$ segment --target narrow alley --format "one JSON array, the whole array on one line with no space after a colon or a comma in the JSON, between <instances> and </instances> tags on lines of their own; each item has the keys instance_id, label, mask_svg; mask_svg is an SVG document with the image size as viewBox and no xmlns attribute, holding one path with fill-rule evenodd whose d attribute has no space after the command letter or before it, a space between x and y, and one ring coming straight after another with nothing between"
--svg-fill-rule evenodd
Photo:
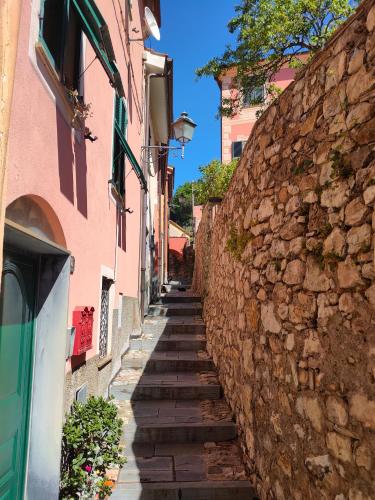
<instances>
[{"instance_id":1,"label":"narrow alley","mask_svg":"<svg viewBox=\"0 0 375 500\"><path fill-rule=\"evenodd\" d=\"M112 384L111 390L124 422L124 454L128 461L120 473L117 486L112 496L114 500L154 499L187 500L222 500L232 498L247 500L255 499L242 462L240 448L237 438L237 429L217 378L213 362L206 351L205 327L201 317L201 306L199 297L188 292L173 292L163 297L158 304L151 306L149 315L145 321L143 334L140 338L131 340L131 348L123 358L122 369Z\"/></svg>"},{"instance_id":2,"label":"narrow alley","mask_svg":"<svg viewBox=\"0 0 375 500\"><path fill-rule=\"evenodd\" d=\"M375 0L193 0L186 2L159 0L0 0L0 500L371 500L375 500Z\"/></svg>"}]
</instances>

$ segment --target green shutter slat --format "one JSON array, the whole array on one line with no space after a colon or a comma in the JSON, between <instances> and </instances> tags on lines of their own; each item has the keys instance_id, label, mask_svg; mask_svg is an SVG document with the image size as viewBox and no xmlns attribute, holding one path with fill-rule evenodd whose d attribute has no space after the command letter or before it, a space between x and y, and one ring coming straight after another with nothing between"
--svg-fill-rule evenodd
<instances>
[{"instance_id":1,"label":"green shutter slat","mask_svg":"<svg viewBox=\"0 0 375 500\"><path fill-rule=\"evenodd\" d=\"M142 170L134 155L119 126L116 122L115 124L115 133L117 133L123 149L127 158L128 158L131 164L133 169L142 185L143 189L147 190L147 183Z\"/></svg>"},{"instance_id":2,"label":"green shutter slat","mask_svg":"<svg viewBox=\"0 0 375 500\"><path fill-rule=\"evenodd\" d=\"M126 119L126 112L125 105L122 99L121 101L122 104L121 109L121 128L123 132L123 134L126 138L126 127L125 123Z\"/></svg>"},{"instance_id":3,"label":"green shutter slat","mask_svg":"<svg viewBox=\"0 0 375 500\"><path fill-rule=\"evenodd\" d=\"M120 123L121 109L121 100L119 99L117 95L116 94L115 103L115 121L118 123Z\"/></svg>"}]
</instances>

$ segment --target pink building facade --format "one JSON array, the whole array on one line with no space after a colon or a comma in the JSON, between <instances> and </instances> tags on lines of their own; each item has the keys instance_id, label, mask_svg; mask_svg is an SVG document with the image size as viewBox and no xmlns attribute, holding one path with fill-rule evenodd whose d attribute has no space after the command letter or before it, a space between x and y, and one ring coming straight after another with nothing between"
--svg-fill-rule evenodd
<instances>
[{"instance_id":1,"label":"pink building facade","mask_svg":"<svg viewBox=\"0 0 375 500\"><path fill-rule=\"evenodd\" d=\"M202 218L202 214L204 206L202 205L195 205L193 208L193 221L194 233L195 235L197 231Z\"/></svg>"},{"instance_id":2,"label":"pink building facade","mask_svg":"<svg viewBox=\"0 0 375 500\"><path fill-rule=\"evenodd\" d=\"M155 157L152 168L158 173L155 181L145 160L145 145L169 143L172 111L172 61L165 55L157 53L160 75L157 86L147 76L156 69L147 57L142 39L147 37L144 15L146 7L150 8L160 26L160 4L158 0L111 2L104 0L23 0L7 161L6 212L2 290L0 306L0 339L4 348L0 354L0 410L13 426L0 434L0 450L7 466L0 473L0 498L39 500L58 498L61 434L64 414L75 399L84 400L89 394L107 396L109 383L121 366L121 357L128 347L130 336L138 334L151 292L144 274L148 260L152 262L150 234L161 231L159 219L160 186L167 172L167 157L162 163ZM18 411L13 410L10 402L16 400Z\"/></svg>"},{"instance_id":3,"label":"pink building facade","mask_svg":"<svg viewBox=\"0 0 375 500\"><path fill-rule=\"evenodd\" d=\"M268 99L265 86L254 90L257 98L259 98L259 104L251 104L254 100L250 99L250 104L244 105L236 115L232 117L221 116L221 161L224 163L229 163L234 159L240 157L245 144L257 119L257 112L263 108L266 104ZM221 99L227 99L233 97L233 94L237 92L234 80L236 73L235 67L220 76L217 79L221 94ZM283 90L294 80L295 70L288 68L282 68L272 79L272 83Z\"/></svg>"}]
</instances>

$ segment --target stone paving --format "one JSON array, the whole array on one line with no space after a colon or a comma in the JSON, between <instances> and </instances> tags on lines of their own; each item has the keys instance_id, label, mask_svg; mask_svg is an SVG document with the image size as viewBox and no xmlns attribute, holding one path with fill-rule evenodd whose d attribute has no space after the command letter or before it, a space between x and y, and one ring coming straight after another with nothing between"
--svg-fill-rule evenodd
<instances>
[{"instance_id":1,"label":"stone paving","mask_svg":"<svg viewBox=\"0 0 375 500\"><path fill-rule=\"evenodd\" d=\"M231 410L222 396L222 391L216 375L215 367L206 350L204 325L200 316L201 306L196 296L188 292L168 294L164 300L171 303L161 303L151 307L151 315L146 318L142 336L131 341L131 348L123 359L122 368L111 387L111 392L119 409L119 413L124 422L123 445L127 463L119 475L116 488L111 498L115 500L151 500L156 499L179 500L193 500L256 499L245 471L237 438L237 428L233 420Z\"/></svg>"}]
</instances>

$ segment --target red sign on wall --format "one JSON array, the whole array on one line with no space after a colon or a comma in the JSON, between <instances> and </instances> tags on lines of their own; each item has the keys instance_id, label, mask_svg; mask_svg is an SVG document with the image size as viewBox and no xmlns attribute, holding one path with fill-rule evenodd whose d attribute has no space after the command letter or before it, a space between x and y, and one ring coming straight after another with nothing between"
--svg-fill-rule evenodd
<instances>
[{"instance_id":1,"label":"red sign on wall","mask_svg":"<svg viewBox=\"0 0 375 500\"><path fill-rule=\"evenodd\" d=\"M82 354L86 352L92 348L93 324L93 319L94 307L83 306L81 307L76 307L73 312L73 326L75 329L75 335L74 346L72 355L77 356Z\"/></svg>"}]
</instances>

